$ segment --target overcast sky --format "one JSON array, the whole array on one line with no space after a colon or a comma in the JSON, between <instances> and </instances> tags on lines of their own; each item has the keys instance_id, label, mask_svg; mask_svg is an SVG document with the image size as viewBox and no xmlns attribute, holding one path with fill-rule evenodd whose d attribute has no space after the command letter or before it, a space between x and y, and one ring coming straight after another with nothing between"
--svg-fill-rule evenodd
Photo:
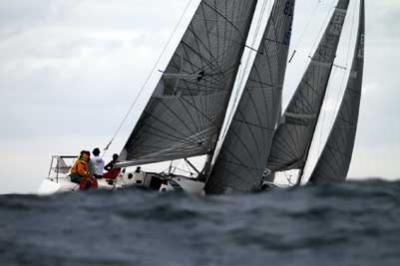
<instances>
[{"instance_id":1,"label":"overcast sky","mask_svg":"<svg viewBox=\"0 0 400 266\"><path fill-rule=\"evenodd\" d=\"M199 1L179 0L40 0L0 0L0 105L2 109L0 116L3 125L0 131L0 193L21 192L35 192L47 172L52 154L75 154L84 148L91 149L96 146L103 148L111 138L149 74L185 8L190 3L182 24L156 69L164 68L178 39ZM400 140L399 106L400 92L399 64L400 56L396 49L400 44L400 0L366 0L367 20L365 59L365 74L359 128L350 176L355 177L379 176L392 180L400 176ZM288 68L284 96L287 103L307 64L307 57L312 51L323 23L335 4L336 0L297 0L292 48L299 51ZM121 133L117 137L111 152L119 152L150 94L157 80L157 72L150 80ZM358 0L351 0L344 41L338 54L338 63L344 65L349 63L346 51L352 53L356 29L354 19L357 14ZM340 98L341 86L346 71L335 70L336 81L331 83L331 100ZM326 110L335 109L338 100L329 102ZM332 119L324 119L327 128Z\"/></svg>"}]
</instances>

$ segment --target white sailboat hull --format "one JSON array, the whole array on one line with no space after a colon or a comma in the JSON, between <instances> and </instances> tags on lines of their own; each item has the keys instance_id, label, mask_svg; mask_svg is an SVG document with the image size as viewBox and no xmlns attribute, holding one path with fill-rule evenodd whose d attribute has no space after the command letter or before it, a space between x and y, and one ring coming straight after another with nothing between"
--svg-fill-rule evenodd
<instances>
[{"instance_id":1,"label":"white sailboat hull","mask_svg":"<svg viewBox=\"0 0 400 266\"><path fill-rule=\"evenodd\" d=\"M43 180L39 188L38 193L40 195L45 195L43 196L50 195L63 193L79 191L79 185L70 181L68 177L64 176L66 177L62 177L58 178L58 180L47 178ZM98 189L106 190L110 190L114 189L114 186L108 184L105 179L99 179L101 180L97 180L98 184Z\"/></svg>"},{"instance_id":2,"label":"white sailboat hull","mask_svg":"<svg viewBox=\"0 0 400 266\"><path fill-rule=\"evenodd\" d=\"M47 179L43 180L39 188L38 193L40 195L50 195L54 194L70 192L79 190L79 186L76 184L64 179L60 179L57 183L57 180L45 178Z\"/></svg>"},{"instance_id":3,"label":"white sailboat hull","mask_svg":"<svg viewBox=\"0 0 400 266\"><path fill-rule=\"evenodd\" d=\"M154 174L147 174L142 172L140 173L126 173L123 175L118 177L114 185L109 185L105 179L98 179L98 189L103 190L121 189L131 187L143 187L148 189L162 192L177 191L182 191L189 194L202 195L205 183L182 176L174 177L164 177L167 182L156 187L152 186L152 179L157 176ZM70 181L68 175L57 178L59 179L51 178L47 178L43 180L37 193L44 196L79 191L79 185L76 184Z\"/></svg>"},{"instance_id":4,"label":"white sailboat hull","mask_svg":"<svg viewBox=\"0 0 400 266\"><path fill-rule=\"evenodd\" d=\"M173 177L166 185L162 185L159 190L160 192L175 191L182 191L189 194L198 195L204 195L204 191L205 183L203 182L188 178L186 177L181 176L177 177Z\"/></svg>"}]
</instances>

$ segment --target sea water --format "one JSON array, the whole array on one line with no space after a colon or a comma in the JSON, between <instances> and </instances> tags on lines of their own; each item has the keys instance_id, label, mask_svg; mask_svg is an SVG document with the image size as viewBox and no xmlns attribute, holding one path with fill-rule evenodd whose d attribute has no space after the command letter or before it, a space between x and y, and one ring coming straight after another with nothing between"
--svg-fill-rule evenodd
<instances>
[{"instance_id":1,"label":"sea water","mask_svg":"<svg viewBox=\"0 0 400 266\"><path fill-rule=\"evenodd\" d=\"M0 196L0 265L155 265L187 266L228 265L293 265L300 266L321 265L326 266L335 265L400 265L400 182L367 181L335 185L311 187L254 194L205 197L194 197L179 193L156 193L133 189L106 192L72 193L47 197L28 195L10 195Z\"/></svg>"}]
</instances>

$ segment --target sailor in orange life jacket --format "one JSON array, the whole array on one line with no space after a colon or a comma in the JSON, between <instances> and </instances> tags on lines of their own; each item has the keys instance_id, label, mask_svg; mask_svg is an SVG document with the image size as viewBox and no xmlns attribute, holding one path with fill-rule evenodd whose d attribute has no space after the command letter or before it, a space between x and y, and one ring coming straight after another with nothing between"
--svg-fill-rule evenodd
<instances>
[{"instance_id":1,"label":"sailor in orange life jacket","mask_svg":"<svg viewBox=\"0 0 400 266\"><path fill-rule=\"evenodd\" d=\"M79 159L75 162L71 169L71 174L69 175L71 179L71 181L80 185L80 189L87 189L91 187L93 188L97 188L97 183L95 179L90 176L88 165L90 158L90 152L88 151L81 151Z\"/></svg>"}]
</instances>

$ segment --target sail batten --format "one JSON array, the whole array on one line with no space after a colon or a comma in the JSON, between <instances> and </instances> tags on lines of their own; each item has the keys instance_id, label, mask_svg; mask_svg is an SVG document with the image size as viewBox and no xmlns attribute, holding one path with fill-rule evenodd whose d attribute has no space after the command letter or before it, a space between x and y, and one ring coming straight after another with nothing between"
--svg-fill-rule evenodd
<instances>
[{"instance_id":1,"label":"sail batten","mask_svg":"<svg viewBox=\"0 0 400 266\"><path fill-rule=\"evenodd\" d=\"M357 128L361 96L363 75L364 57L365 16L365 9L364 0L360 0L359 27L353 60L348 82L346 88L339 110L328 139L310 179L310 183L333 182L342 182L346 180L353 152Z\"/></svg>"},{"instance_id":2,"label":"sail batten","mask_svg":"<svg viewBox=\"0 0 400 266\"><path fill-rule=\"evenodd\" d=\"M332 69L340 37L348 8L349 0L339 0L326 29L317 48L303 77L280 122L274 137L270 155L267 164L267 168L273 172L290 170L295 169L303 169L306 162L318 119L322 106Z\"/></svg>"},{"instance_id":3,"label":"sail batten","mask_svg":"<svg viewBox=\"0 0 400 266\"><path fill-rule=\"evenodd\" d=\"M276 0L272 9L271 14L262 38L257 54L242 95L219 154L206 183L205 192L209 194L217 194L232 191L246 192L258 187L261 183L262 176L265 169L265 163L268 157L274 130L281 107L281 96L287 61L292 27L295 0Z\"/></svg>"},{"instance_id":4,"label":"sail batten","mask_svg":"<svg viewBox=\"0 0 400 266\"><path fill-rule=\"evenodd\" d=\"M202 155L211 153L214 149L227 107L241 59L254 13L257 0L202 0L167 67L163 72L150 100L147 105L121 153L121 159L127 165L158 162Z\"/></svg>"}]
</instances>

